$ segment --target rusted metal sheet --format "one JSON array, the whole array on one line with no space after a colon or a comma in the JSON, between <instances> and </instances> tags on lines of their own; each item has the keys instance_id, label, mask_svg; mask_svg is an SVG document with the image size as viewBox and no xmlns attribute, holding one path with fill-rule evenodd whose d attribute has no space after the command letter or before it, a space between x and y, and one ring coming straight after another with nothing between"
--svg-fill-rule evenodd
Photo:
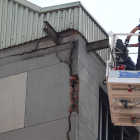
<instances>
[{"instance_id":1,"label":"rusted metal sheet","mask_svg":"<svg viewBox=\"0 0 140 140\"><path fill-rule=\"evenodd\" d=\"M87 44L87 52L91 52L104 49L109 48L109 39L104 39L102 40L101 40L90 43Z\"/></svg>"}]
</instances>

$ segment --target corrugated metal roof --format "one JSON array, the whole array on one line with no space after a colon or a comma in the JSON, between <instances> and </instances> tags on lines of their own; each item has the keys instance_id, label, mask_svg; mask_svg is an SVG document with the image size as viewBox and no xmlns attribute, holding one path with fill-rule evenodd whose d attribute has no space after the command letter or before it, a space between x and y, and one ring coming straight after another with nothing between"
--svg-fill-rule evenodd
<instances>
[{"instance_id":1,"label":"corrugated metal roof","mask_svg":"<svg viewBox=\"0 0 140 140\"><path fill-rule=\"evenodd\" d=\"M45 36L42 29L43 27L43 21L48 21L57 32L60 32L67 29L74 29L79 31L85 38L88 42L92 42L109 37L107 33L103 28L89 13L80 2L77 2L66 4L61 5L42 8L36 5L24 0L0 0L0 49L4 49L13 46L21 44L41 38ZM98 51L97 53L101 56L103 60L106 58L106 54L104 54L106 50L102 51Z\"/></svg>"}]
</instances>

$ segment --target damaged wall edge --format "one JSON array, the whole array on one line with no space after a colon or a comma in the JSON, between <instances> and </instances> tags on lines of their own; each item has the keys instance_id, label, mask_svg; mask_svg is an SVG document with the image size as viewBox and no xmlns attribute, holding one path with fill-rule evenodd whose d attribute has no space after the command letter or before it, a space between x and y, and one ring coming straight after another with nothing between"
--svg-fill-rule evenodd
<instances>
[{"instance_id":1,"label":"damaged wall edge","mask_svg":"<svg viewBox=\"0 0 140 140\"><path fill-rule=\"evenodd\" d=\"M68 101L69 107L67 108L68 118L67 124L68 122L67 129L68 129L65 136L67 136L67 140L77 135L72 136L73 134L73 128L75 124L73 124L73 120L71 116L73 116L73 114L77 114L75 115L76 117L79 112L79 73L78 69L79 55L81 48L82 47L80 43L86 44L86 41L83 36L79 33L73 30L69 30L60 34L60 39L59 37L60 45L55 45L48 36L42 40L38 40L38 42L32 42L34 46L32 47L35 48L30 51L26 51L26 49L25 49L20 53L13 54L8 56L1 58L0 65L1 67L4 66L14 65L16 63L21 63L22 65L22 61L26 60L26 62L34 59L34 63L39 62L36 60L40 57L42 57L44 62L43 64L49 62L45 62L48 57L49 59L49 56L52 56L50 60L55 60L55 63L56 67L60 69L60 65L64 65L60 63L65 63L66 69L63 69L68 72L69 79L68 79L70 91L67 90L68 93L62 93L65 94L69 94L69 97L70 103ZM36 71L36 70L33 69L28 72ZM51 70L50 66L46 68L50 70ZM65 77L62 78L66 81ZM28 46L28 43L25 45ZM94 60L97 57L95 56ZM1 72L3 70L1 69L0 69ZM7 52L9 49L8 47ZM86 50L85 53L87 53ZM27 68L24 69L27 70ZM56 64L57 61L57 66Z\"/></svg>"},{"instance_id":2,"label":"damaged wall edge","mask_svg":"<svg viewBox=\"0 0 140 140\"><path fill-rule=\"evenodd\" d=\"M67 140L70 140L70 138L69 134L71 130L71 116L73 111L76 111L78 113L78 97L79 89L75 89L76 84L79 85L78 74L77 76L73 75L72 74L72 69L73 71L71 64L72 66L72 58L73 50L74 50L76 46L74 41L70 43L73 44L73 49L72 47L69 51L69 60L66 60L66 61L61 57L63 56L58 54L60 53L58 51L56 55L62 64L62 62L64 62L68 64L70 71L70 88L71 86L70 94L70 98L71 104L68 110L69 112L68 120L69 128L67 132ZM76 101L77 103L75 103ZM77 94L74 94L75 93Z\"/></svg>"},{"instance_id":3,"label":"damaged wall edge","mask_svg":"<svg viewBox=\"0 0 140 140\"><path fill-rule=\"evenodd\" d=\"M70 43L73 44L73 49L72 47L69 51L69 60L64 61L63 57L62 56L61 54L60 56L58 51L56 55L57 56L61 63L63 63L63 62L68 64L70 69L70 88L71 86L70 95L70 100L71 104L68 110L69 112L68 120L69 128L67 132L67 140L70 140L70 138L69 134L71 130L71 118L72 112L77 112L78 115L79 111L79 79L78 75L73 75L72 72L73 74L72 69L73 71L72 64L72 58L73 50L75 49L76 45L74 41Z\"/></svg>"},{"instance_id":4,"label":"damaged wall edge","mask_svg":"<svg viewBox=\"0 0 140 140\"><path fill-rule=\"evenodd\" d=\"M77 45L78 41L72 41L71 40L75 40L74 38L77 36L79 35L77 34L71 35L71 34L66 37L65 36L63 37L65 40L64 42L62 41L60 45L55 45L45 48L46 47L41 48L39 47L39 43L41 46L42 41L37 42L36 45L35 49L31 51L25 52L27 51L22 52L21 54L17 54L9 56L7 56L0 59L3 61L8 61L6 62L1 62L0 66L2 66L17 62L18 61L20 61L32 59L39 57L41 57L45 55L49 55L53 53L55 53L57 58L59 59L60 63L65 63L69 66L70 72L70 79L72 75L73 76L76 77L77 81L70 82L70 88L73 88L73 90L72 94L68 94L70 95L70 99L69 99L71 103L70 106L72 109L71 111L69 107L68 110L68 112L71 112L68 117L69 123L68 121L69 128L67 129L69 129L67 133L67 137L69 138L69 134L71 130L71 116L72 112L77 112L78 114L78 95L79 89L77 89L79 84L78 77L77 75L73 75L73 70L72 66L73 60L75 58L71 58L73 57L73 52L76 47L76 43ZM44 40L43 42L47 42L49 40ZM76 39L77 40L79 38L77 37ZM73 31L72 29L72 33L74 33ZM67 41L66 39L67 37L68 39ZM70 41L69 40L70 38Z\"/></svg>"},{"instance_id":5,"label":"damaged wall edge","mask_svg":"<svg viewBox=\"0 0 140 140\"><path fill-rule=\"evenodd\" d=\"M66 60L62 57L64 57L61 53L60 55L58 51L56 54L57 58L59 59L61 63L65 63L68 64L68 65L70 69L70 88L71 86L70 94L70 98L71 104L68 110L69 112L68 120L69 128L67 132L67 140L70 140L70 138L69 134L71 130L71 118L72 112L77 112L77 113L79 112L78 107L79 97L78 93L79 95L79 80L78 75L72 75L72 69L73 71L71 64L72 66L72 58L73 50L74 50L76 46L74 41L69 43L74 45L73 46L73 47L68 50L68 54L64 54L69 56L69 60Z\"/></svg>"},{"instance_id":6,"label":"damaged wall edge","mask_svg":"<svg viewBox=\"0 0 140 140\"><path fill-rule=\"evenodd\" d=\"M69 31L62 32L60 35L60 45L56 45L51 41L49 37L44 38L37 41L26 43L22 45L16 46L18 47L14 47L13 53L11 50L11 55L7 55L10 53L7 53L8 51L12 49L13 48L9 48L1 51L1 55L4 52L6 55L0 58L0 66L15 62L24 60L31 59L35 57L40 57L44 55L46 55L57 52L67 50L65 49L69 49L73 47L73 44L69 42L72 41L74 41L76 37L76 41L78 38L78 34L74 34L73 32L75 32L72 30L67 30ZM18 49L19 51L20 46L22 47L22 46L26 49L22 49L22 50L17 52ZM29 43L29 48L31 45L31 49L26 48L26 45L27 47ZM70 36L70 41L66 38L69 38ZM65 33L69 32L68 33L68 34ZM25 50L28 49L28 51ZM34 43L35 42L37 43ZM43 43L45 44L42 44Z\"/></svg>"}]
</instances>

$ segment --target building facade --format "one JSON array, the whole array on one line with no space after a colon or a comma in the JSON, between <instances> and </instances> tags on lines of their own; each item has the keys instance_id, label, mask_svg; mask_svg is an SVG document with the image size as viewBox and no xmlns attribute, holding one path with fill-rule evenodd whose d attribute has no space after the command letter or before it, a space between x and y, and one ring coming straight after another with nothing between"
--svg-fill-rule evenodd
<instances>
[{"instance_id":1,"label":"building facade","mask_svg":"<svg viewBox=\"0 0 140 140\"><path fill-rule=\"evenodd\" d=\"M139 140L139 127L126 127L114 126L111 122L107 92L107 87L102 83L105 78L106 60L109 58L108 49L101 50L96 52L87 53L87 44L91 42L97 41L108 38L108 35L101 25L93 18L80 2L71 3L52 7L42 8L24 0L0 0L0 51L0 113L0 140L70 140ZM50 35L46 35L43 31L44 25L43 21L47 21L58 35L58 43L57 45Z\"/></svg>"}]
</instances>

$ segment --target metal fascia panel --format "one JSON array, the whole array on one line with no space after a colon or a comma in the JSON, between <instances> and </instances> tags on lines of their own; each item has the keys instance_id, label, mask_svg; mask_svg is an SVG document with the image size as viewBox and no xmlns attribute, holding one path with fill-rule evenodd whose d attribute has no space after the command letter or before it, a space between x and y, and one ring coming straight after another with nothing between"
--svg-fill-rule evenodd
<instances>
[{"instance_id":1,"label":"metal fascia panel","mask_svg":"<svg viewBox=\"0 0 140 140\"><path fill-rule=\"evenodd\" d=\"M80 5L90 16L98 25L99 27L100 25L100 27L106 34L107 35L109 34L107 32L100 24L92 15L84 6L80 1Z\"/></svg>"},{"instance_id":2,"label":"metal fascia panel","mask_svg":"<svg viewBox=\"0 0 140 140\"><path fill-rule=\"evenodd\" d=\"M50 11L48 12L52 11L56 11L62 9L60 10L65 9L76 7L78 7L80 5L80 1L77 2L70 3L59 5L53 6L42 8L41 10L42 14L43 12L47 12Z\"/></svg>"},{"instance_id":3,"label":"metal fascia panel","mask_svg":"<svg viewBox=\"0 0 140 140\"><path fill-rule=\"evenodd\" d=\"M40 12L42 8L26 0L12 0L13 2L17 2L19 4L29 8L30 9L34 10L35 11Z\"/></svg>"},{"instance_id":4,"label":"metal fascia panel","mask_svg":"<svg viewBox=\"0 0 140 140\"><path fill-rule=\"evenodd\" d=\"M1 48L3 49L4 48L6 43L5 44L6 40L5 41L6 37L6 30L7 20L6 22L7 18L8 4L8 0L4 0L3 3L4 7L2 12L3 14L2 19L1 23L2 22L1 36Z\"/></svg>"},{"instance_id":5,"label":"metal fascia panel","mask_svg":"<svg viewBox=\"0 0 140 140\"><path fill-rule=\"evenodd\" d=\"M7 25L6 38L6 46L5 44L6 48L9 46L10 46L11 38L11 29L12 23L11 25L12 21L12 16L13 6L13 2L9 1L8 8L7 21Z\"/></svg>"},{"instance_id":6,"label":"metal fascia panel","mask_svg":"<svg viewBox=\"0 0 140 140\"><path fill-rule=\"evenodd\" d=\"M2 24L2 16L3 12L2 14L3 6L3 0L0 0L0 32L1 34ZM1 46L1 36L0 39L0 49L2 49Z\"/></svg>"}]
</instances>

